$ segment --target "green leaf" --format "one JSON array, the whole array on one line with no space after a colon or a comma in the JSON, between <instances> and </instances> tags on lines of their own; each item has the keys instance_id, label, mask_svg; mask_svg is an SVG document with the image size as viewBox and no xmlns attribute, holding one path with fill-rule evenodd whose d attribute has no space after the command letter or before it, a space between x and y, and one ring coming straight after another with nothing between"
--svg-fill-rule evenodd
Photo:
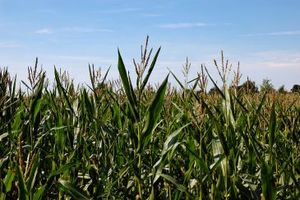
<instances>
[{"instance_id":1,"label":"green leaf","mask_svg":"<svg viewBox=\"0 0 300 200\"><path fill-rule=\"evenodd\" d=\"M84 101L83 100L84 104L84 108L85 108L87 113L89 117L93 117L94 115L95 110L91 100L90 100L88 95L85 88L84 90L83 88L82 94L83 92L83 98L82 98Z\"/></svg>"},{"instance_id":2,"label":"green leaf","mask_svg":"<svg viewBox=\"0 0 300 200\"><path fill-rule=\"evenodd\" d=\"M70 101L69 97L66 92L62 85L59 77L59 73L57 72L56 68L54 68L55 76L55 78L57 85L58 90L61 95L62 92L64 99L65 99L70 110L71 110L73 114L75 114L74 110Z\"/></svg>"},{"instance_id":3,"label":"green leaf","mask_svg":"<svg viewBox=\"0 0 300 200\"><path fill-rule=\"evenodd\" d=\"M167 87L168 79L168 75L159 88L150 106L149 106L147 115L145 127L144 127L142 135L142 141L150 134L152 133L153 129L155 126L160 115L164 101L165 92Z\"/></svg>"},{"instance_id":4,"label":"green leaf","mask_svg":"<svg viewBox=\"0 0 300 200\"><path fill-rule=\"evenodd\" d=\"M27 189L24 178L22 171L19 165L17 168L17 171L18 182L19 194L19 199L22 200L29 200L28 190Z\"/></svg>"},{"instance_id":5,"label":"green leaf","mask_svg":"<svg viewBox=\"0 0 300 200\"><path fill-rule=\"evenodd\" d=\"M59 183L60 183L59 185L62 190L69 194L73 198L77 200L89 200L90 198L85 195L85 194L74 187L67 181L62 179L59 179Z\"/></svg>"},{"instance_id":6,"label":"green leaf","mask_svg":"<svg viewBox=\"0 0 300 200\"><path fill-rule=\"evenodd\" d=\"M118 68L119 74L121 78L124 89L127 97L129 101L129 103L130 109L132 113L135 118L136 120L137 118L137 114L136 107L134 99L136 99L132 87L130 80L127 75L126 69L122 58L119 49L118 52Z\"/></svg>"},{"instance_id":7,"label":"green leaf","mask_svg":"<svg viewBox=\"0 0 300 200\"><path fill-rule=\"evenodd\" d=\"M31 104L30 111L33 122L35 122L36 117L40 111L41 109L42 102L41 99L44 85L45 73L43 73L38 83L38 85L37 89L35 89L32 102Z\"/></svg>"},{"instance_id":8,"label":"green leaf","mask_svg":"<svg viewBox=\"0 0 300 200\"><path fill-rule=\"evenodd\" d=\"M34 109L33 112L33 121L35 122L37 116L41 109L42 101L42 99L38 99L36 102L36 103L33 108Z\"/></svg>"},{"instance_id":9,"label":"green leaf","mask_svg":"<svg viewBox=\"0 0 300 200\"><path fill-rule=\"evenodd\" d=\"M27 189L28 187L30 194L33 189L35 184L36 178L38 171L40 163L39 155L37 154L35 154L30 162L34 164L31 164L32 168L30 170L28 178L26 179L26 183L27 187Z\"/></svg>"},{"instance_id":10,"label":"green leaf","mask_svg":"<svg viewBox=\"0 0 300 200\"><path fill-rule=\"evenodd\" d=\"M3 183L4 181L5 188L5 192L8 192L6 193L10 192L12 185L13 182L15 177L15 172L11 170L8 170L8 171L5 177Z\"/></svg>"},{"instance_id":11,"label":"green leaf","mask_svg":"<svg viewBox=\"0 0 300 200\"><path fill-rule=\"evenodd\" d=\"M184 90L185 89L184 85L183 85L174 73L169 70L171 74L175 79L177 83L178 83L182 90L183 89Z\"/></svg>"},{"instance_id":12,"label":"green leaf","mask_svg":"<svg viewBox=\"0 0 300 200\"><path fill-rule=\"evenodd\" d=\"M47 179L46 183L40 187L38 189L34 194L33 197L34 200L39 200L44 199L45 192L47 192L50 188L51 186L54 182L55 177L57 177L61 174L68 170L72 167L76 167L77 164L75 163L68 163L70 164L66 164L60 167L58 170L51 172Z\"/></svg>"},{"instance_id":13,"label":"green leaf","mask_svg":"<svg viewBox=\"0 0 300 200\"><path fill-rule=\"evenodd\" d=\"M270 139L269 137L270 143L270 147L272 148L275 141L275 137L276 125L276 119L275 104L275 100L272 106L271 114L270 119L269 127Z\"/></svg>"},{"instance_id":14,"label":"green leaf","mask_svg":"<svg viewBox=\"0 0 300 200\"><path fill-rule=\"evenodd\" d=\"M102 86L106 80L111 67L111 65L106 71L101 83Z\"/></svg>"},{"instance_id":15,"label":"green leaf","mask_svg":"<svg viewBox=\"0 0 300 200\"><path fill-rule=\"evenodd\" d=\"M143 91L146 85L153 70L155 65L161 49L161 46L156 53L152 61L147 74L144 80L143 81L142 85L141 86L141 91Z\"/></svg>"},{"instance_id":16,"label":"green leaf","mask_svg":"<svg viewBox=\"0 0 300 200\"><path fill-rule=\"evenodd\" d=\"M164 143L162 153L162 155L166 154L173 146L178 140L178 137L180 133L181 133L183 129L190 125L190 124L191 123L187 124L181 127L168 136L165 142Z\"/></svg>"},{"instance_id":17,"label":"green leaf","mask_svg":"<svg viewBox=\"0 0 300 200\"><path fill-rule=\"evenodd\" d=\"M207 164L203 158L199 157L195 151L191 149L189 145L187 144L185 144L185 146L189 152L190 153L190 157L191 155L193 159L194 158L197 164L204 172L205 173L207 173L207 175L210 171L209 166L208 168Z\"/></svg>"},{"instance_id":18,"label":"green leaf","mask_svg":"<svg viewBox=\"0 0 300 200\"><path fill-rule=\"evenodd\" d=\"M269 165L264 161L263 160L261 172L261 177L262 189L263 195L266 200L271 200L276 199L275 183L274 182L272 166Z\"/></svg>"},{"instance_id":19,"label":"green leaf","mask_svg":"<svg viewBox=\"0 0 300 200\"><path fill-rule=\"evenodd\" d=\"M158 168L155 173L155 178L154 176L153 183L154 183L157 181L160 176L162 167L163 167L162 164L164 160L167 153L174 147L174 149L180 144L178 141L179 134L181 133L184 128L190 125L191 124L186 124L178 129L168 136L165 142L164 141L163 149L161 153L160 159L154 164L153 168Z\"/></svg>"},{"instance_id":20,"label":"green leaf","mask_svg":"<svg viewBox=\"0 0 300 200\"><path fill-rule=\"evenodd\" d=\"M187 192L187 191L186 187L181 184L178 183L177 180L169 175L161 173L160 176L172 183L175 187L176 186L177 189L182 192Z\"/></svg>"},{"instance_id":21,"label":"green leaf","mask_svg":"<svg viewBox=\"0 0 300 200\"><path fill-rule=\"evenodd\" d=\"M253 113L255 114L254 117L252 119L250 128L252 129L256 124L257 120L258 122L259 116L260 114L261 116L262 109L264 104L266 100L266 97L267 93L264 93L263 97L260 102L258 108L257 107L256 112Z\"/></svg>"},{"instance_id":22,"label":"green leaf","mask_svg":"<svg viewBox=\"0 0 300 200\"><path fill-rule=\"evenodd\" d=\"M207 74L212 82L214 86L220 94L221 95L224 100L225 98L225 96L221 89L218 87L216 83L211 76L208 71L206 67L205 66L205 70Z\"/></svg>"},{"instance_id":23,"label":"green leaf","mask_svg":"<svg viewBox=\"0 0 300 200\"><path fill-rule=\"evenodd\" d=\"M45 185L44 185L40 187L39 187L37 191L35 192L33 196L33 200L42 200L43 198L42 199L45 189Z\"/></svg>"},{"instance_id":24,"label":"green leaf","mask_svg":"<svg viewBox=\"0 0 300 200\"><path fill-rule=\"evenodd\" d=\"M14 118L14 120L12 125L12 129L15 131L19 130L21 125L22 125L22 117L24 113L24 111L25 109L23 104L17 109L16 113L17 112Z\"/></svg>"}]
</instances>

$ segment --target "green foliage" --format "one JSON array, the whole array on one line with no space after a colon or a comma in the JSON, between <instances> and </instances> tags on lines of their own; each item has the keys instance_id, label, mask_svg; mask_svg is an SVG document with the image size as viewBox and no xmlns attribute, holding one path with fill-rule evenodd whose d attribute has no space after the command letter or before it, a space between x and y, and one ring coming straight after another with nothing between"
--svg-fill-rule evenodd
<instances>
[{"instance_id":1,"label":"green foliage","mask_svg":"<svg viewBox=\"0 0 300 200\"><path fill-rule=\"evenodd\" d=\"M296 92L300 93L300 85L295 84L295 86L294 84L291 90L291 92L297 93Z\"/></svg>"},{"instance_id":2,"label":"green foliage","mask_svg":"<svg viewBox=\"0 0 300 200\"><path fill-rule=\"evenodd\" d=\"M273 84L272 85L271 80L267 79L264 79L260 87L260 92L265 93L270 93L275 91Z\"/></svg>"},{"instance_id":3,"label":"green foliage","mask_svg":"<svg viewBox=\"0 0 300 200\"><path fill-rule=\"evenodd\" d=\"M256 86L255 82L250 80L246 80L248 81L245 81L242 85L238 86L237 90L240 92L248 94L253 94L258 92L258 88Z\"/></svg>"},{"instance_id":4,"label":"green foliage","mask_svg":"<svg viewBox=\"0 0 300 200\"><path fill-rule=\"evenodd\" d=\"M278 93L284 94L288 93L287 92L284 85L283 85L279 87L277 91L278 91Z\"/></svg>"}]
</instances>

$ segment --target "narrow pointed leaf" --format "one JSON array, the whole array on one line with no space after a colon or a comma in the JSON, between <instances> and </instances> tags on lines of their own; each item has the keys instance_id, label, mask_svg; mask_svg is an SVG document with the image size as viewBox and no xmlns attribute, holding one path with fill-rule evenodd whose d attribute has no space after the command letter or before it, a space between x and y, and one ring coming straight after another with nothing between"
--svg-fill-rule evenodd
<instances>
[{"instance_id":1,"label":"narrow pointed leaf","mask_svg":"<svg viewBox=\"0 0 300 200\"><path fill-rule=\"evenodd\" d=\"M58 89L60 92L61 93L62 93L64 98L66 101L69 108L72 112L74 114L75 114L74 110L70 101L69 97L66 92L61 83L58 72L57 71L55 67L54 71L55 73L55 77Z\"/></svg>"},{"instance_id":2,"label":"narrow pointed leaf","mask_svg":"<svg viewBox=\"0 0 300 200\"><path fill-rule=\"evenodd\" d=\"M143 131L143 138L147 137L153 130L161 112L164 100L165 93L167 86L168 81L168 77L166 77L166 78L161 85L158 90L150 106L149 107L147 116L146 120L146 124Z\"/></svg>"},{"instance_id":3,"label":"narrow pointed leaf","mask_svg":"<svg viewBox=\"0 0 300 200\"><path fill-rule=\"evenodd\" d=\"M275 141L275 137L276 125L276 118L275 105L275 101L272 106L271 114L270 119L269 132L270 130L270 144L271 148L272 148Z\"/></svg>"},{"instance_id":4,"label":"narrow pointed leaf","mask_svg":"<svg viewBox=\"0 0 300 200\"><path fill-rule=\"evenodd\" d=\"M17 171L18 182L19 194L19 199L22 200L29 200L28 190L27 189L24 178L22 171L19 165L17 168Z\"/></svg>"},{"instance_id":5,"label":"narrow pointed leaf","mask_svg":"<svg viewBox=\"0 0 300 200\"><path fill-rule=\"evenodd\" d=\"M132 112L133 116L137 117L136 115L137 111L136 113L135 103L133 95L135 95L132 88L131 83L129 82L130 80L127 75L126 69L122 58L119 49L118 52L118 68L119 74L121 78L124 89L127 97L129 101L129 105Z\"/></svg>"},{"instance_id":6,"label":"narrow pointed leaf","mask_svg":"<svg viewBox=\"0 0 300 200\"><path fill-rule=\"evenodd\" d=\"M156 53L151 63L146 76L144 80L143 81L142 85L141 86L141 91L143 91L145 87L148 82L150 76L154 68L158 57L161 49L161 46Z\"/></svg>"}]
</instances>

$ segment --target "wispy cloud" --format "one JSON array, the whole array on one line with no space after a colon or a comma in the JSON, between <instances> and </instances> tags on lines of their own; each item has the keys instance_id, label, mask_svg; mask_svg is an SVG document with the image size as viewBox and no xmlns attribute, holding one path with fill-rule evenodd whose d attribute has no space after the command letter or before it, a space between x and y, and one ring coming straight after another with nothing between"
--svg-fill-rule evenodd
<instances>
[{"instance_id":1,"label":"wispy cloud","mask_svg":"<svg viewBox=\"0 0 300 200\"><path fill-rule=\"evenodd\" d=\"M13 42L0 42L0 48L17 48L21 47L21 45L17 43Z\"/></svg>"},{"instance_id":2,"label":"wispy cloud","mask_svg":"<svg viewBox=\"0 0 300 200\"><path fill-rule=\"evenodd\" d=\"M297 31L290 31L276 32L269 33L268 35L279 36L283 36L296 35L300 35L300 30L295 30Z\"/></svg>"},{"instance_id":3,"label":"wispy cloud","mask_svg":"<svg viewBox=\"0 0 300 200\"><path fill-rule=\"evenodd\" d=\"M46 34L61 33L65 32L76 33L88 33L105 32L113 32L113 30L109 29L102 28L84 27L75 26L73 27L68 27L56 29L52 29L46 28L40 29L34 32L37 34Z\"/></svg>"},{"instance_id":4,"label":"wispy cloud","mask_svg":"<svg viewBox=\"0 0 300 200\"><path fill-rule=\"evenodd\" d=\"M161 17L162 15L163 14L153 13L144 13L140 16L147 17Z\"/></svg>"},{"instance_id":5,"label":"wispy cloud","mask_svg":"<svg viewBox=\"0 0 300 200\"><path fill-rule=\"evenodd\" d=\"M194 23L188 22L186 23L174 23L164 24L160 25L161 28L172 29L182 29L189 28L204 27L210 25L206 23L196 22Z\"/></svg>"},{"instance_id":6,"label":"wispy cloud","mask_svg":"<svg viewBox=\"0 0 300 200\"><path fill-rule=\"evenodd\" d=\"M280 31L276 32L260 33L256 33L244 34L243 36L253 37L254 36L293 36L300 35L300 30L293 30L289 31Z\"/></svg>"},{"instance_id":7,"label":"wispy cloud","mask_svg":"<svg viewBox=\"0 0 300 200\"><path fill-rule=\"evenodd\" d=\"M48 14L54 14L55 12L55 10L51 9L37 9L36 11L37 13Z\"/></svg>"},{"instance_id":8,"label":"wispy cloud","mask_svg":"<svg viewBox=\"0 0 300 200\"><path fill-rule=\"evenodd\" d=\"M116 9L106 10L100 11L97 13L108 14L113 14L126 13L139 11L142 9L133 7L131 8L124 8Z\"/></svg>"},{"instance_id":9,"label":"wispy cloud","mask_svg":"<svg viewBox=\"0 0 300 200\"><path fill-rule=\"evenodd\" d=\"M110 64L115 62L115 59L111 59L95 56L89 56L73 55L54 55L51 57L58 59L68 61L82 61L89 62L94 61L106 63L110 63Z\"/></svg>"},{"instance_id":10,"label":"wispy cloud","mask_svg":"<svg viewBox=\"0 0 300 200\"><path fill-rule=\"evenodd\" d=\"M50 29L46 28L41 28L43 29L36 30L35 33L38 34L49 34L53 33Z\"/></svg>"},{"instance_id":11,"label":"wispy cloud","mask_svg":"<svg viewBox=\"0 0 300 200\"><path fill-rule=\"evenodd\" d=\"M231 22L226 22L222 24L225 26L230 26L234 24Z\"/></svg>"},{"instance_id":12,"label":"wispy cloud","mask_svg":"<svg viewBox=\"0 0 300 200\"><path fill-rule=\"evenodd\" d=\"M96 28L86 27L68 27L61 29L61 31L66 32L70 32L85 33L101 32L113 32L113 30L109 29Z\"/></svg>"},{"instance_id":13,"label":"wispy cloud","mask_svg":"<svg viewBox=\"0 0 300 200\"><path fill-rule=\"evenodd\" d=\"M300 67L300 52L298 51L267 51L265 52L259 52L254 54L253 56L256 61L256 65L268 68L291 68Z\"/></svg>"}]
</instances>

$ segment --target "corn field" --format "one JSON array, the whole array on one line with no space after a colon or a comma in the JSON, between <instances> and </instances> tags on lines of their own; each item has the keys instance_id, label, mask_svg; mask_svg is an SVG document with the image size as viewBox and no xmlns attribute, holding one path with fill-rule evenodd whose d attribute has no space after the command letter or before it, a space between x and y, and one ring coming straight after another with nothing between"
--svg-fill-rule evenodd
<instances>
[{"instance_id":1,"label":"corn field","mask_svg":"<svg viewBox=\"0 0 300 200\"><path fill-rule=\"evenodd\" d=\"M11 76L6 68L0 70L0 199L133 199L300 199L300 95L296 93L280 94L276 92L251 94L237 90L238 73L233 84L228 83L229 66L222 56L221 62L214 61L223 84L219 87L204 66L194 80L181 81L172 71L158 87L148 84L160 52L159 48L152 56L152 48L148 52L147 41L145 47L141 49L141 61L134 61L136 80L131 79L125 66L120 52L118 52L118 61L119 81L107 81L109 70L104 73L90 65L89 71L91 83L87 86L76 86L67 74L54 69L55 78L53 86L49 86L49 82L44 71L39 69L37 61L34 67L28 68L28 80L22 82L23 88L18 88L16 79ZM216 93L210 95L204 91L209 80L217 89ZM172 77L180 86L172 89L168 82Z\"/></svg>"}]
</instances>

